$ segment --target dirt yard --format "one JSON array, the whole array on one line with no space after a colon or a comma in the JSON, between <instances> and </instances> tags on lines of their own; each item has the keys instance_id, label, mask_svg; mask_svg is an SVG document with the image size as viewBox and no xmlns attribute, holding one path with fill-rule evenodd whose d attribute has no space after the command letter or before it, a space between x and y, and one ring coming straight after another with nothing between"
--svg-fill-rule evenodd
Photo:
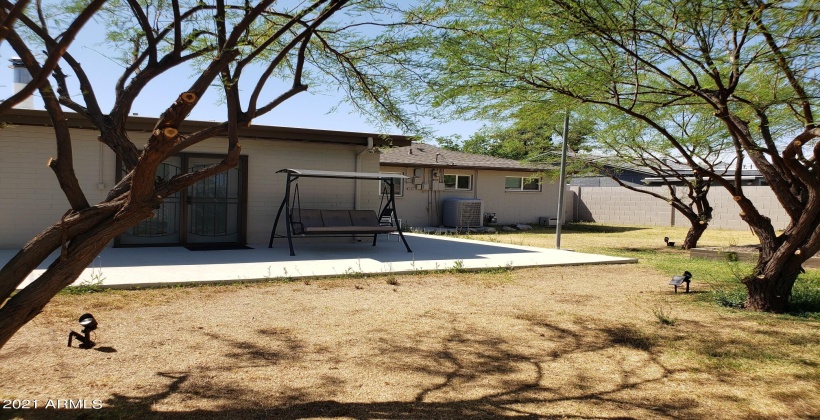
<instances>
[{"instance_id":1,"label":"dirt yard","mask_svg":"<svg viewBox=\"0 0 820 420\"><path fill-rule=\"evenodd\" d=\"M795 318L730 311L703 301L705 285L694 282L692 294L672 294L667 277L640 265L524 269L486 273L450 273L133 291L58 296L41 315L23 329L0 352L0 396L7 401L36 400L40 410L0 410L0 417L47 418L284 418L427 419L572 417L589 418L813 418L820 417L820 335L816 323ZM66 348L67 335L83 312L92 312L99 321L94 350ZM59 410L44 407L70 403L72 408ZM674 325L664 325L659 319L670 319Z\"/></svg>"}]
</instances>

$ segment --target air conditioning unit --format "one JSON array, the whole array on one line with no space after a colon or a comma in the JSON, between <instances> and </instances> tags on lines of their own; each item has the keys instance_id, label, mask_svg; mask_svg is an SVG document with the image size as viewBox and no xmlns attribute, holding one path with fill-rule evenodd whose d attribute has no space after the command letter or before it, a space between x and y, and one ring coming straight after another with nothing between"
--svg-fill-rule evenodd
<instances>
[{"instance_id":1,"label":"air conditioning unit","mask_svg":"<svg viewBox=\"0 0 820 420\"><path fill-rule=\"evenodd\" d=\"M461 228L464 227L483 227L483 205L482 200L474 199L464 199L450 198L444 200L442 204L442 222L444 226Z\"/></svg>"}]
</instances>

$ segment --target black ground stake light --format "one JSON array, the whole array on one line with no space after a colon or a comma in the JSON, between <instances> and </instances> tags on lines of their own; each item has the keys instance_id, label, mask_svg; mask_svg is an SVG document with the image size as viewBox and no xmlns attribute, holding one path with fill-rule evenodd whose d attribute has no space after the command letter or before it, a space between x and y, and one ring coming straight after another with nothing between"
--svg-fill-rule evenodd
<instances>
[{"instance_id":1,"label":"black ground stake light","mask_svg":"<svg viewBox=\"0 0 820 420\"><path fill-rule=\"evenodd\" d=\"M79 324L83 327L82 332L83 336L73 330L69 332L68 343L68 347L71 347L72 341L75 338L82 343L78 346L81 348L88 349L92 348L95 344L90 338L90 333L96 329L98 324L94 317L89 313L82 314L79 319Z\"/></svg>"},{"instance_id":2,"label":"black ground stake light","mask_svg":"<svg viewBox=\"0 0 820 420\"><path fill-rule=\"evenodd\" d=\"M689 271L685 271L682 276L673 276L673 277L669 284L674 286L675 293L677 293L677 289L682 283L686 283L686 293L689 293L689 287L692 275Z\"/></svg>"}]
</instances>

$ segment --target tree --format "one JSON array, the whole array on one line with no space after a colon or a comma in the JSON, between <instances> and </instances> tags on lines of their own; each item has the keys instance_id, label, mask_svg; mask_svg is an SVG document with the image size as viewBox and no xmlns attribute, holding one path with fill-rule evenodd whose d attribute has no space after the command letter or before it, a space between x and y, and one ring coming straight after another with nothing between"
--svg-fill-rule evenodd
<instances>
[{"instance_id":1,"label":"tree","mask_svg":"<svg viewBox=\"0 0 820 420\"><path fill-rule=\"evenodd\" d=\"M382 86L358 67L359 60L368 57L367 48L378 49L378 42L354 32L377 19L378 0L320 0L283 4L270 0L231 3L221 0L202 2L118 0L110 2L95 15L109 26L109 49L123 52L123 70L112 93L115 103L109 111L101 109L98 88L55 32L66 34L61 28L50 27L55 21L38 1L36 10L16 15L14 26L4 30L4 35L31 73L44 81L37 85L54 128L57 155L49 163L70 206L62 218L30 240L0 271L0 347L23 325L34 317L55 294L73 282L110 240L152 214L165 197L236 165L240 156L239 131L308 87L309 76L318 82L330 80L365 107L369 100L381 116L397 116L389 103L381 98ZM71 135L63 115L64 107L84 117L99 130L99 140L113 151L123 163L125 175L101 203L89 204L74 174ZM142 151L125 128L132 104L151 82L175 68L188 68L195 75L190 85L161 114ZM216 135L226 137L225 158L219 163L166 179L155 179L156 168L168 157ZM178 128L210 87L219 86L226 113L224 121L185 136ZM13 293L26 277L56 249L61 253L37 279L17 293ZM269 80L278 77L291 81L283 91L270 94ZM67 68L55 66L51 82L42 77L49 64L61 57ZM95 9L70 5L57 11L83 15ZM80 83L76 97L68 82L69 72ZM8 23L12 5L3 2L3 20ZM39 48L45 48L44 57L33 53Z\"/></svg>"},{"instance_id":2,"label":"tree","mask_svg":"<svg viewBox=\"0 0 820 420\"><path fill-rule=\"evenodd\" d=\"M682 245L683 249L695 248L712 218L712 209L708 195L713 182L700 171L691 171L687 162L655 129L621 113L609 112L599 124L598 135L594 137L597 149L607 152L606 157L587 160L589 164L608 176L623 187L667 202L689 221L690 226ZM729 166L723 161L733 150L730 138L724 137L716 120L696 114L684 112L655 118L659 121L664 120L669 124L664 128L670 133L678 133L676 137L681 146L685 148L687 155L717 174L725 176ZM653 173L667 191L666 195L644 186L623 182L612 167L637 167L647 169ZM660 111L671 111L667 108Z\"/></svg>"},{"instance_id":3,"label":"tree","mask_svg":"<svg viewBox=\"0 0 820 420\"><path fill-rule=\"evenodd\" d=\"M489 112L518 107L523 103L547 103L562 98L597 109L613 110L653 129L694 172L726 190L738 205L741 216L761 242L761 254L755 269L742 280L748 290L747 308L778 312L785 311L802 263L820 249L820 173L817 159L820 131L814 116L820 88L817 78L820 29L815 23L819 12L811 1L794 2L751 0L688 1L662 0L648 2L596 0L489 0L480 2L453 0L441 4L434 2L413 12L427 15L431 23L411 36L435 46L417 55L424 69L424 94L435 96L431 103L462 112ZM732 144L735 175L729 179L693 156L663 116L667 109L703 114L708 110ZM739 171L748 157L760 171L792 222L778 235L769 218L761 214L744 192Z\"/></svg>"},{"instance_id":4,"label":"tree","mask_svg":"<svg viewBox=\"0 0 820 420\"><path fill-rule=\"evenodd\" d=\"M504 125L499 121L496 125L485 127L460 144L459 150L470 153L481 154L516 160L541 161L551 161L551 156L560 155L564 113L546 112L540 107L530 105L523 107L505 118L513 122ZM569 134L569 141L568 148L576 152L589 150L588 142L594 122L584 116L578 115Z\"/></svg>"},{"instance_id":5,"label":"tree","mask_svg":"<svg viewBox=\"0 0 820 420\"><path fill-rule=\"evenodd\" d=\"M38 63L39 67L33 74L32 80L12 96L0 102L0 115L32 95L34 91L46 81L59 62L63 53L74 40L75 36L82 28L95 14L107 0L95 0L82 7L73 20L52 44L48 45L49 51L47 59L42 63ZM13 4L5 0L1 0L0 5L0 45L11 32L15 23L23 14L30 0L20 0Z\"/></svg>"}]
</instances>

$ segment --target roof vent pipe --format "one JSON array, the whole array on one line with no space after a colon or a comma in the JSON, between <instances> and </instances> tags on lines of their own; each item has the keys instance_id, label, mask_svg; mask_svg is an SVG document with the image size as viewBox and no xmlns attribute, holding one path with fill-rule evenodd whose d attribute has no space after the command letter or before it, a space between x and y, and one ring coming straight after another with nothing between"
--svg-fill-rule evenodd
<instances>
[{"instance_id":1,"label":"roof vent pipe","mask_svg":"<svg viewBox=\"0 0 820 420\"><path fill-rule=\"evenodd\" d=\"M18 57L14 57L8 60L12 63L9 68L13 70L13 94L15 94L21 90L32 81L32 77L26 68L22 59ZM30 96L15 106L15 108L22 109L34 109L34 100L33 96Z\"/></svg>"}]
</instances>

